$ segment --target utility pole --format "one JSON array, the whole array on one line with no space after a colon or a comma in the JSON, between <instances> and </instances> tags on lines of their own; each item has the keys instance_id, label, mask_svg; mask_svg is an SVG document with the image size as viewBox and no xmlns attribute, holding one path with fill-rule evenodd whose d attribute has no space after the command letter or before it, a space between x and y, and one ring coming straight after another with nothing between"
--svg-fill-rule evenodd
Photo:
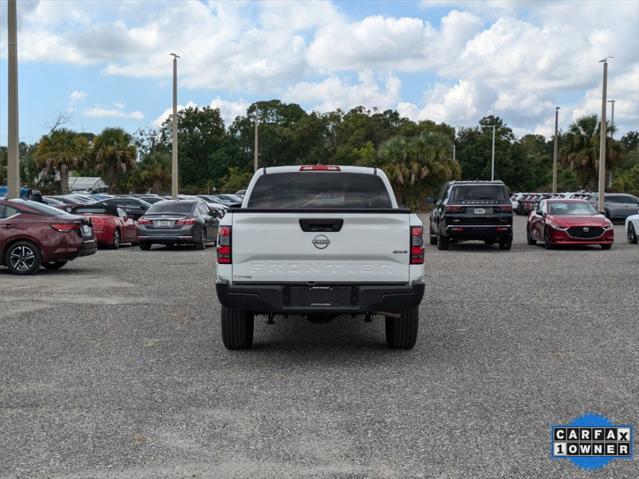
<instances>
[{"instance_id":1,"label":"utility pole","mask_svg":"<svg viewBox=\"0 0 639 479\"><path fill-rule=\"evenodd\" d=\"M174 53L170 53L173 58L173 103L172 126L172 186L171 190L173 199L177 199L178 193L178 135L177 130L178 126L177 107L177 59L181 57Z\"/></svg>"},{"instance_id":2,"label":"utility pole","mask_svg":"<svg viewBox=\"0 0 639 479\"><path fill-rule=\"evenodd\" d=\"M496 126L492 125L493 132L492 139L492 149L491 170L491 181L494 181L495 175L495 132Z\"/></svg>"},{"instance_id":3,"label":"utility pole","mask_svg":"<svg viewBox=\"0 0 639 479\"><path fill-rule=\"evenodd\" d=\"M605 207L605 187L606 155L607 124L606 121L607 85L607 80L608 60L614 57L607 57L599 61L603 64L602 106L600 129L600 148L599 161L598 184L598 211L603 214Z\"/></svg>"},{"instance_id":4,"label":"utility pole","mask_svg":"<svg viewBox=\"0 0 639 479\"><path fill-rule=\"evenodd\" d=\"M557 178L558 156L558 144L559 140L558 133L558 114L560 107L556 107L555 114L555 128L554 137L553 160L552 183L552 193L557 193Z\"/></svg>"},{"instance_id":5,"label":"utility pole","mask_svg":"<svg viewBox=\"0 0 639 479\"><path fill-rule=\"evenodd\" d=\"M453 143L452 147L453 151L453 161L457 160L456 159L456 145Z\"/></svg>"},{"instance_id":6,"label":"utility pole","mask_svg":"<svg viewBox=\"0 0 639 479\"><path fill-rule=\"evenodd\" d=\"M258 135L259 123L259 112L256 106L255 114L255 118L254 139L254 171L257 171L258 167L258 157L259 153L258 144L258 139L259 133Z\"/></svg>"},{"instance_id":7,"label":"utility pole","mask_svg":"<svg viewBox=\"0 0 639 479\"><path fill-rule=\"evenodd\" d=\"M17 69L18 65L17 56L17 11L16 0L9 0L8 3L8 147L7 170L7 183L8 188L7 199L20 198L19 142L18 99L18 73Z\"/></svg>"},{"instance_id":8,"label":"utility pole","mask_svg":"<svg viewBox=\"0 0 639 479\"><path fill-rule=\"evenodd\" d=\"M612 140L614 140L614 116L615 104L616 100L612 99L614 100L608 100L608 103L611 103L611 126L610 130L611 148L612 146ZM612 167L609 167L608 172L608 188L612 188L613 174Z\"/></svg>"}]
</instances>

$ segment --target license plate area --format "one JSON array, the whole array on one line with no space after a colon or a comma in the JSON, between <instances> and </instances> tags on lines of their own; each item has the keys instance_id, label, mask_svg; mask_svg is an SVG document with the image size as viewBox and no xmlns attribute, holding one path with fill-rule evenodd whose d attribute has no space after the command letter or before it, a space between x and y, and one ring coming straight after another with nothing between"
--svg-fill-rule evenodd
<instances>
[{"instance_id":1,"label":"license plate area","mask_svg":"<svg viewBox=\"0 0 639 479\"><path fill-rule=\"evenodd\" d=\"M492 214L493 212L493 208L474 208L473 213L476 215L481 215Z\"/></svg>"},{"instance_id":2,"label":"license plate area","mask_svg":"<svg viewBox=\"0 0 639 479\"><path fill-rule=\"evenodd\" d=\"M87 225L82 225L81 229L83 237L88 238L92 237L93 236L91 227Z\"/></svg>"},{"instance_id":3,"label":"license plate area","mask_svg":"<svg viewBox=\"0 0 639 479\"><path fill-rule=\"evenodd\" d=\"M155 221L154 222L154 226L157 227L172 227L174 222L170 220L157 220Z\"/></svg>"},{"instance_id":4,"label":"license plate area","mask_svg":"<svg viewBox=\"0 0 639 479\"><path fill-rule=\"evenodd\" d=\"M292 286L288 288L288 299L289 306L303 306L315 308L349 306L351 305L352 287L348 286Z\"/></svg>"}]
</instances>

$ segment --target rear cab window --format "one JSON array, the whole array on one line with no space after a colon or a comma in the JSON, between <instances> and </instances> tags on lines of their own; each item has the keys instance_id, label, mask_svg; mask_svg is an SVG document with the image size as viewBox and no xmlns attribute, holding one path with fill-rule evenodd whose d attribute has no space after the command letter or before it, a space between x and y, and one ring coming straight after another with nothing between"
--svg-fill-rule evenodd
<instances>
[{"instance_id":1,"label":"rear cab window","mask_svg":"<svg viewBox=\"0 0 639 479\"><path fill-rule=\"evenodd\" d=\"M455 185L450 198L452 202L456 203L473 202L504 202L509 201L506 189L503 185L485 184L479 184L477 185Z\"/></svg>"},{"instance_id":2,"label":"rear cab window","mask_svg":"<svg viewBox=\"0 0 639 479\"><path fill-rule=\"evenodd\" d=\"M146 214L148 215L157 214L190 214L193 210L195 203L191 202L161 202L155 204L150 207Z\"/></svg>"},{"instance_id":3,"label":"rear cab window","mask_svg":"<svg viewBox=\"0 0 639 479\"><path fill-rule=\"evenodd\" d=\"M266 174L259 177L249 197L247 207L258 209L321 209L332 208L341 209L392 208L392 201L384 183L379 176L372 174L344 172L291 172Z\"/></svg>"}]
</instances>

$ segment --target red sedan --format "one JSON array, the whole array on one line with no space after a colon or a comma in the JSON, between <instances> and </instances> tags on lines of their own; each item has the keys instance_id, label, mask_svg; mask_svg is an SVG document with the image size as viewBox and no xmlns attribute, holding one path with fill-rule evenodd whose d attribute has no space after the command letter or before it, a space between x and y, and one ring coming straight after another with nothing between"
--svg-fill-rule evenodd
<instances>
[{"instance_id":1,"label":"red sedan","mask_svg":"<svg viewBox=\"0 0 639 479\"><path fill-rule=\"evenodd\" d=\"M549 199L541 201L538 208L530 213L527 224L527 236L528 244L533 245L539 241L543 242L546 249L550 249L557 245L600 245L602 249L610 249L614 241L614 230L613 225L604 215L598 214L591 204L584 200Z\"/></svg>"},{"instance_id":2,"label":"red sedan","mask_svg":"<svg viewBox=\"0 0 639 479\"><path fill-rule=\"evenodd\" d=\"M22 275L36 273L42 266L48 269L59 269L69 261L81 256L94 254L98 247L90 223L85 219L37 202L21 200L0 200L0 265L4 265L13 273Z\"/></svg>"},{"instance_id":3,"label":"red sedan","mask_svg":"<svg viewBox=\"0 0 639 479\"><path fill-rule=\"evenodd\" d=\"M138 244L138 239L136 222L125 213L122 209L114 206L101 203L94 205L83 205L72 208L71 213L89 217L99 246L109 247L115 249L119 248L123 243Z\"/></svg>"}]
</instances>

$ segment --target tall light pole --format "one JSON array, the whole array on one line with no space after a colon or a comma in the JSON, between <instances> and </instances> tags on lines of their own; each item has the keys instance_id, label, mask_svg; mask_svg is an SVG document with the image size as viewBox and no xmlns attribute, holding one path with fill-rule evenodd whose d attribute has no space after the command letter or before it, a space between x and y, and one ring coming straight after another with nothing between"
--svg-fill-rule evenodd
<instances>
[{"instance_id":1,"label":"tall light pole","mask_svg":"<svg viewBox=\"0 0 639 479\"><path fill-rule=\"evenodd\" d=\"M453 143L452 147L453 151L453 161L457 160L456 159L456 145Z\"/></svg>"},{"instance_id":2,"label":"tall light pole","mask_svg":"<svg viewBox=\"0 0 639 479\"><path fill-rule=\"evenodd\" d=\"M178 127L177 106L177 59L181 57L174 53L169 53L173 58L173 102L172 125L172 174L171 191L173 199L177 199L178 193L178 135L177 131Z\"/></svg>"},{"instance_id":3,"label":"tall light pole","mask_svg":"<svg viewBox=\"0 0 639 479\"><path fill-rule=\"evenodd\" d=\"M606 120L607 86L607 80L608 60L614 57L607 57L599 61L605 65L603 65L602 105L600 131L600 146L598 184L598 211L603 214L605 207L605 187L606 149L607 127Z\"/></svg>"},{"instance_id":4,"label":"tall light pole","mask_svg":"<svg viewBox=\"0 0 639 479\"><path fill-rule=\"evenodd\" d=\"M255 117L254 140L254 171L257 171L258 167L258 157L259 153L258 144L258 140L259 118L259 112L257 108L256 107L255 113Z\"/></svg>"},{"instance_id":5,"label":"tall light pole","mask_svg":"<svg viewBox=\"0 0 639 479\"><path fill-rule=\"evenodd\" d=\"M555 114L555 128L554 137L553 160L552 183L552 193L557 193L557 178L558 156L558 114L560 107L556 107Z\"/></svg>"},{"instance_id":6,"label":"tall light pole","mask_svg":"<svg viewBox=\"0 0 639 479\"><path fill-rule=\"evenodd\" d=\"M495 175L495 132L496 126L492 124L492 131L493 129L492 138L492 148L491 167L491 181L494 181Z\"/></svg>"},{"instance_id":7,"label":"tall light pole","mask_svg":"<svg viewBox=\"0 0 639 479\"><path fill-rule=\"evenodd\" d=\"M616 100L612 99L614 100L608 100L608 103L611 103L611 126L610 131L611 147L612 145L612 141L614 138L614 112ZM608 175L608 187L610 188L612 187L613 173L612 168L609 168Z\"/></svg>"},{"instance_id":8,"label":"tall light pole","mask_svg":"<svg viewBox=\"0 0 639 479\"><path fill-rule=\"evenodd\" d=\"M19 146L18 100L17 55L17 11L16 0L9 0L8 3L8 143L7 176L8 187L7 198L19 198L20 194Z\"/></svg>"}]
</instances>

